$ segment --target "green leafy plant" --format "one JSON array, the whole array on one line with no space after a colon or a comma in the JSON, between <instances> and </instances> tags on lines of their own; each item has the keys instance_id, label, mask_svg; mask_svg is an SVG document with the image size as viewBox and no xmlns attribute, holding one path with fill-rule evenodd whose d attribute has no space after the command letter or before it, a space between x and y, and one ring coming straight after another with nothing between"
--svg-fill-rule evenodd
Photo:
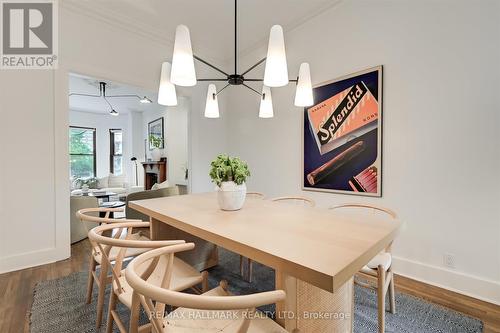
<instances>
[{"instance_id":1,"label":"green leafy plant","mask_svg":"<svg viewBox=\"0 0 500 333\"><path fill-rule=\"evenodd\" d=\"M229 181L233 181L237 184L240 185L245 182L247 178L250 174L247 163L243 161L237 157L231 157L224 154L219 154L216 159L211 162L211 169L209 175L214 183L220 187L222 182Z\"/></svg>"},{"instance_id":2,"label":"green leafy plant","mask_svg":"<svg viewBox=\"0 0 500 333\"><path fill-rule=\"evenodd\" d=\"M81 188L83 185L87 185L90 189L96 189L98 185L98 179L94 177L90 177L88 178L78 178L75 180L75 184L77 188Z\"/></svg>"},{"instance_id":3,"label":"green leafy plant","mask_svg":"<svg viewBox=\"0 0 500 333\"><path fill-rule=\"evenodd\" d=\"M155 135L150 135L149 138L149 140L152 146L159 149L162 145L163 139L161 137L153 136Z\"/></svg>"}]
</instances>

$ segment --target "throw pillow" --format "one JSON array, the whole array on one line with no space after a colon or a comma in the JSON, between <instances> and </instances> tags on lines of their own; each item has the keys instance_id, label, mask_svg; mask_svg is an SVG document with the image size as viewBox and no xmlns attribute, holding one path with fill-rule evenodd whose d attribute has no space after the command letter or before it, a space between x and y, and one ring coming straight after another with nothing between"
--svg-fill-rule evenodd
<instances>
[{"instance_id":1,"label":"throw pillow","mask_svg":"<svg viewBox=\"0 0 500 333\"><path fill-rule=\"evenodd\" d=\"M167 179L166 181L165 181L161 183L156 183L152 186L151 190L155 190L159 189L166 188L170 187L170 185Z\"/></svg>"},{"instance_id":2,"label":"throw pillow","mask_svg":"<svg viewBox=\"0 0 500 333\"><path fill-rule=\"evenodd\" d=\"M80 188L84 185L87 185L89 189L96 189L97 187L97 179L93 177L89 177L87 178L77 178L74 182L74 189L82 189Z\"/></svg>"},{"instance_id":3,"label":"throw pillow","mask_svg":"<svg viewBox=\"0 0 500 333\"><path fill-rule=\"evenodd\" d=\"M98 179L93 177L86 179L86 183L89 187L89 189L97 189L98 187Z\"/></svg>"},{"instance_id":4,"label":"throw pillow","mask_svg":"<svg viewBox=\"0 0 500 333\"><path fill-rule=\"evenodd\" d=\"M71 184L71 190L79 189L81 188L81 184L79 180L79 178L73 177L70 178Z\"/></svg>"},{"instance_id":5,"label":"throw pillow","mask_svg":"<svg viewBox=\"0 0 500 333\"><path fill-rule=\"evenodd\" d=\"M98 182L99 183L97 185L99 189L107 188L109 187L108 184L108 177L99 177L101 178L97 178Z\"/></svg>"},{"instance_id":6,"label":"throw pillow","mask_svg":"<svg viewBox=\"0 0 500 333\"><path fill-rule=\"evenodd\" d=\"M111 188L120 188L124 187L125 177L125 175L115 175L112 173L110 173L108 179L108 187Z\"/></svg>"}]
</instances>

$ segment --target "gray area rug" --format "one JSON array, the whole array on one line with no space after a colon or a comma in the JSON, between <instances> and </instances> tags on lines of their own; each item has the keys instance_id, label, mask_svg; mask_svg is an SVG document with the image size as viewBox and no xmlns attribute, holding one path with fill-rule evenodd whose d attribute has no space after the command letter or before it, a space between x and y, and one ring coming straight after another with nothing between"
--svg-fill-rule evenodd
<instances>
[{"instance_id":1,"label":"gray area rug","mask_svg":"<svg viewBox=\"0 0 500 333\"><path fill-rule=\"evenodd\" d=\"M100 331L95 330L96 296L95 291L93 302L89 305L85 304L87 272L79 272L60 279L41 282L35 286L34 297L31 313L31 333L95 332L104 332L105 326L109 288L106 293L104 321ZM482 322L448 309L405 294L396 293L396 314L386 313L386 332L423 333L467 333L482 332ZM226 279L229 283L231 291L236 294L246 294L274 289L274 270L254 262L254 280L251 284L243 280L239 274L239 256L226 250L221 249L219 255L220 265L211 269L209 282L211 287L215 287L221 279ZM354 333L360 333L377 332L377 303L375 291L356 286L355 291L355 306ZM128 310L121 305L118 309L124 321L128 316ZM269 313L274 312L274 305L260 308ZM147 319L144 313L141 317L141 322L146 323ZM114 332L119 332L115 326Z\"/></svg>"}]
</instances>

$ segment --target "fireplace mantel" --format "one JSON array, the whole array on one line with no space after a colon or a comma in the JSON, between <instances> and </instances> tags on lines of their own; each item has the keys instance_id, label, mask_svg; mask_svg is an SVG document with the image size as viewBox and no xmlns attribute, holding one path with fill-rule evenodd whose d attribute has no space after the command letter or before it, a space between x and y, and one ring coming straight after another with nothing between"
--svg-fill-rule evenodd
<instances>
[{"instance_id":1,"label":"fireplace mantel","mask_svg":"<svg viewBox=\"0 0 500 333\"><path fill-rule=\"evenodd\" d=\"M143 166L144 170L144 186L145 190L150 190L155 183L159 183L163 182L167 180L167 158L161 158L160 161L152 161L140 162Z\"/></svg>"}]
</instances>

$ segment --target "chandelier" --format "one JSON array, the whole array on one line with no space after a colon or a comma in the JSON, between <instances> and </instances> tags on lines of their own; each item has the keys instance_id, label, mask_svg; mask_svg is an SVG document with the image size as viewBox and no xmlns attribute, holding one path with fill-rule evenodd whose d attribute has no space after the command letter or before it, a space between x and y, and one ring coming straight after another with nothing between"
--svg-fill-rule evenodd
<instances>
[{"instance_id":1,"label":"chandelier","mask_svg":"<svg viewBox=\"0 0 500 333\"><path fill-rule=\"evenodd\" d=\"M194 86L198 82L226 82L218 92L215 83L209 83L204 116L208 118L219 118L219 110L217 96L231 85L242 86L254 92L260 96L259 118L269 118L273 117L272 97L270 88L286 86L290 81L297 84L294 104L300 107L313 106L313 98L309 64L304 62L300 65L298 77L294 79L289 79L284 41L283 30L281 26L275 25L270 29L267 56L243 72L238 73L238 65L237 0L234 0L234 70L232 74L225 71L203 59L193 54L190 37L190 33L188 27L184 25L177 26L175 36L172 63L166 62L162 64L158 98L158 104L170 106L177 105L176 85L185 87ZM194 65L194 59L216 71L224 77L218 78L197 78ZM248 73L265 62L264 78L247 78ZM263 82L262 88L260 92L249 85L250 82Z\"/></svg>"},{"instance_id":2,"label":"chandelier","mask_svg":"<svg viewBox=\"0 0 500 333\"><path fill-rule=\"evenodd\" d=\"M149 104L153 102L146 96L142 97L138 95L133 94L111 95L106 95L106 87L107 83L100 81L99 84L99 94L98 94L70 93L68 97L75 96L79 96L97 98L101 98L106 102L109 107L109 114L114 116L118 116L119 114L112 105L108 99L109 98L130 98L130 97L139 99L139 102L145 104Z\"/></svg>"}]
</instances>

